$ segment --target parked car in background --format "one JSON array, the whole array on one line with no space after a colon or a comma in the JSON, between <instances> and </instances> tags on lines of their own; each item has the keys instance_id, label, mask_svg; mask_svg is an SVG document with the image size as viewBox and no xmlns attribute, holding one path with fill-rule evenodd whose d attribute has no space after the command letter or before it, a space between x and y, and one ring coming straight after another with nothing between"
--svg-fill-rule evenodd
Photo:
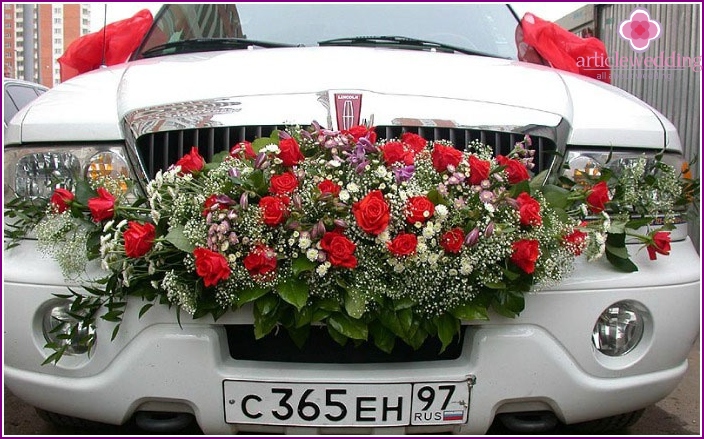
<instances>
[{"instance_id":1,"label":"parked car in background","mask_svg":"<svg viewBox=\"0 0 704 439\"><path fill-rule=\"evenodd\" d=\"M45 92L49 89L43 85L28 81L17 79L3 78L3 86L4 90L3 97L3 124L5 128L9 122L19 110Z\"/></svg>"},{"instance_id":2,"label":"parked car in background","mask_svg":"<svg viewBox=\"0 0 704 439\"><path fill-rule=\"evenodd\" d=\"M641 272L624 274L607 264L578 259L570 278L525 296L525 310L517 317L462 320L460 338L439 356L437 344L426 349L380 352L371 344L340 348L326 331L313 327L309 344L300 351L283 330L256 338L252 306L226 312L217 320L179 315L162 304L141 315L142 301L129 299L119 332L111 341L112 323L102 319L71 334L52 330L54 321L74 319L69 301L53 295L82 287L80 280L64 278L56 262L42 257L37 241L28 237L3 255L4 373L6 387L56 423L71 425L78 419L121 425L136 416L142 427L158 432L192 417L205 434L267 433L312 434L485 434L496 418L517 433L545 431L557 423L580 425L586 433L599 433L633 424L645 408L668 396L685 375L689 350L700 332L700 261L681 218L671 232L671 254L652 262L636 242L626 246ZM293 125L306 126L315 121L334 131L373 124L380 139L394 139L410 132L431 141L447 139L462 150L474 140L488 144L496 154L506 154L528 134L535 149L535 173L594 175L614 156L623 170L635 157L660 158L678 169L683 160L678 132L665 117L638 99L610 85L570 73L517 61L515 36L518 19L506 4L166 4L129 62L83 74L57 86L11 121L6 132L4 155L4 192L28 198L50 196L57 187L72 189L76 180L124 172L143 190L194 147L208 160L242 142L251 142ZM44 345L65 346L62 360L42 365L54 352ZM98 333L90 352L77 342Z\"/></svg>"}]
</instances>

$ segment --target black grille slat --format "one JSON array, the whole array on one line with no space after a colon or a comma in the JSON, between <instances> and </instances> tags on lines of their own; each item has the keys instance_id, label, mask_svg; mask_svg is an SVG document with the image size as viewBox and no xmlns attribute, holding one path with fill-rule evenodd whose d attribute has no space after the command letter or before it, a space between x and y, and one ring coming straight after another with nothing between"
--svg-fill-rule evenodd
<instances>
[{"instance_id":1,"label":"black grille slat","mask_svg":"<svg viewBox=\"0 0 704 439\"><path fill-rule=\"evenodd\" d=\"M137 148L148 177L153 178L159 169L167 169L195 146L199 148L199 153L209 162L216 153L227 151L234 145L245 140L250 142L261 137L269 137L274 130L283 129L286 126L263 125L258 126L216 127L161 132L144 135L137 140ZM477 129L390 125L376 127L376 133L380 139L400 138L404 132L416 133L430 141L449 140L460 150L464 150L469 143L476 140L491 147L495 155L507 155L513 148L516 142L523 139L523 134ZM556 147L553 141L543 137L532 136L533 146L536 152L534 173L539 172L549 167L553 159Z\"/></svg>"}]
</instances>

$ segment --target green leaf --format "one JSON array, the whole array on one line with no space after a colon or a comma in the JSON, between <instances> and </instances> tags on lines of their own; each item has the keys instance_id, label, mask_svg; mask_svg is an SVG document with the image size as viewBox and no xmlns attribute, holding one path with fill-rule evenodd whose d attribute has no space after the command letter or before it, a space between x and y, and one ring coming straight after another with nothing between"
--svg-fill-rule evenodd
<instances>
[{"instance_id":1,"label":"green leaf","mask_svg":"<svg viewBox=\"0 0 704 439\"><path fill-rule=\"evenodd\" d=\"M292 261L292 269L294 277L298 277L300 273L304 272L311 271L316 267L316 264L308 259L307 257L303 256L297 258Z\"/></svg>"},{"instance_id":2,"label":"green leaf","mask_svg":"<svg viewBox=\"0 0 704 439\"><path fill-rule=\"evenodd\" d=\"M450 204L449 203L436 189L431 189L427 194L427 198L436 206L441 204L446 205Z\"/></svg>"},{"instance_id":3,"label":"green leaf","mask_svg":"<svg viewBox=\"0 0 704 439\"><path fill-rule=\"evenodd\" d=\"M428 334L425 330L419 329L410 337L404 338L404 341L411 346L415 350L419 349L423 344L427 338Z\"/></svg>"},{"instance_id":4,"label":"green leaf","mask_svg":"<svg viewBox=\"0 0 704 439\"><path fill-rule=\"evenodd\" d=\"M195 246L187 239L184 233L184 226L180 225L176 225L171 228L165 239L170 243L180 250L187 253L191 253L195 250Z\"/></svg>"},{"instance_id":5,"label":"green leaf","mask_svg":"<svg viewBox=\"0 0 704 439\"><path fill-rule=\"evenodd\" d=\"M278 142L277 141L273 141L270 137L260 137L262 138L255 139L252 143L252 149L253 149L255 153L259 153L261 149L270 144L278 144Z\"/></svg>"},{"instance_id":6,"label":"green leaf","mask_svg":"<svg viewBox=\"0 0 704 439\"><path fill-rule=\"evenodd\" d=\"M270 333L274 328L278 322L277 314L278 307L276 307L268 313L263 313L259 307L255 306L254 311L254 334L256 339L261 339ZM271 296L263 296L267 298Z\"/></svg>"},{"instance_id":7,"label":"green leaf","mask_svg":"<svg viewBox=\"0 0 704 439\"><path fill-rule=\"evenodd\" d=\"M209 171L218 167L224 161L226 157L229 157L229 151L221 151L221 152L214 154L211 160L205 165L204 170Z\"/></svg>"},{"instance_id":8,"label":"green leaf","mask_svg":"<svg viewBox=\"0 0 704 439\"><path fill-rule=\"evenodd\" d=\"M278 299L274 294L268 294L261 297L255 301L255 310L264 315L268 315L272 313L276 308L278 304Z\"/></svg>"},{"instance_id":9,"label":"green leaf","mask_svg":"<svg viewBox=\"0 0 704 439\"><path fill-rule=\"evenodd\" d=\"M625 246L623 247L618 247L607 244L606 245L606 252L608 252L614 256L623 259L629 259L630 257L627 250Z\"/></svg>"},{"instance_id":10,"label":"green leaf","mask_svg":"<svg viewBox=\"0 0 704 439\"><path fill-rule=\"evenodd\" d=\"M151 303L147 303L149 304L145 304L140 310L138 316L138 318L140 318L154 305Z\"/></svg>"},{"instance_id":11,"label":"green leaf","mask_svg":"<svg viewBox=\"0 0 704 439\"><path fill-rule=\"evenodd\" d=\"M416 301L410 298L400 298L402 299L394 300L393 302L394 306L394 310L398 311L401 310L411 308L416 304Z\"/></svg>"},{"instance_id":12,"label":"green leaf","mask_svg":"<svg viewBox=\"0 0 704 439\"><path fill-rule=\"evenodd\" d=\"M247 180L250 186L256 191L261 194L267 192L267 186L263 172L260 170L255 170L248 176Z\"/></svg>"},{"instance_id":13,"label":"green leaf","mask_svg":"<svg viewBox=\"0 0 704 439\"><path fill-rule=\"evenodd\" d=\"M460 327L460 321L449 313L445 313L435 318L435 322L438 332L438 337L442 344L441 352L443 352L452 341L455 335L459 333Z\"/></svg>"},{"instance_id":14,"label":"green leaf","mask_svg":"<svg viewBox=\"0 0 704 439\"><path fill-rule=\"evenodd\" d=\"M349 338L359 340L367 340L368 334L367 324L360 320L354 319L342 313L337 313L331 315L328 319L328 324L341 334Z\"/></svg>"},{"instance_id":15,"label":"green leaf","mask_svg":"<svg viewBox=\"0 0 704 439\"><path fill-rule=\"evenodd\" d=\"M360 318L364 315L366 306L365 299L363 295L358 289L350 287L345 291L344 296L344 304L346 312L352 317L356 319Z\"/></svg>"},{"instance_id":16,"label":"green leaf","mask_svg":"<svg viewBox=\"0 0 704 439\"><path fill-rule=\"evenodd\" d=\"M409 333L413 323L413 311L409 308L398 311L397 315L402 328L403 332L407 334Z\"/></svg>"},{"instance_id":17,"label":"green leaf","mask_svg":"<svg viewBox=\"0 0 704 439\"><path fill-rule=\"evenodd\" d=\"M451 311L452 315L458 319L463 320L489 320L489 319L486 307L480 305L470 304L466 304L457 307Z\"/></svg>"},{"instance_id":18,"label":"green leaf","mask_svg":"<svg viewBox=\"0 0 704 439\"><path fill-rule=\"evenodd\" d=\"M386 353L391 353L395 345L396 338L394 334L378 321L374 321L374 322L370 324L369 329L374 341L375 345L381 350Z\"/></svg>"},{"instance_id":19,"label":"green leaf","mask_svg":"<svg viewBox=\"0 0 704 439\"><path fill-rule=\"evenodd\" d=\"M348 337L347 337L336 330L330 325L327 325L328 332L332 339L340 345L343 346L347 343L348 339Z\"/></svg>"},{"instance_id":20,"label":"green leaf","mask_svg":"<svg viewBox=\"0 0 704 439\"><path fill-rule=\"evenodd\" d=\"M287 328L289 336L300 350L305 344L309 336L310 330L310 326L302 326L304 327L291 328Z\"/></svg>"},{"instance_id":21,"label":"green leaf","mask_svg":"<svg viewBox=\"0 0 704 439\"><path fill-rule=\"evenodd\" d=\"M535 191L540 189L544 184L547 179L549 173L549 169L546 169L541 172L533 177L530 181L529 186L531 189L531 191Z\"/></svg>"},{"instance_id":22,"label":"green leaf","mask_svg":"<svg viewBox=\"0 0 704 439\"><path fill-rule=\"evenodd\" d=\"M506 284L502 282L489 282L484 285L488 288L498 290L502 290L506 289Z\"/></svg>"},{"instance_id":23,"label":"green leaf","mask_svg":"<svg viewBox=\"0 0 704 439\"><path fill-rule=\"evenodd\" d=\"M294 311L295 328L300 328L305 326L309 326L312 321L313 315L313 309L310 307L305 307L300 311Z\"/></svg>"},{"instance_id":24,"label":"green leaf","mask_svg":"<svg viewBox=\"0 0 704 439\"><path fill-rule=\"evenodd\" d=\"M306 304L309 296L309 288L306 282L296 279L290 279L276 286L276 289L282 299L295 307L300 311Z\"/></svg>"},{"instance_id":25,"label":"green leaf","mask_svg":"<svg viewBox=\"0 0 704 439\"><path fill-rule=\"evenodd\" d=\"M314 304L316 308L318 308L322 310L335 312L341 310L340 303L336 300L329 298L323 299L317 299Z\"/></svg>"},{"instance_id":26,"label":"green leaf","mask_svg":"<svg viewBox=\"0 0 704 439\"><path fill-rule=\"evenodd\" d=\"M620 271L629 273L638 271L637 266L628 258L624 258L617 255L608 250L608 245L605 254L607 259L614 267Z\"/></svg>"},{"instance_id":27,"label":"green leaf","mask_svg":"<svg viewBox=\"0 0 704 439\"><path fill-rule=\"evenodd\" d=\"M237 293L237 305L241 306L247 303L252 302L258 299L270 291L266 288L256 287L251 287L253 288L248 288Z\"/></svg>"},{"instance_id":28,"label":"green leaf","mask_svg":"<svg viewBox=\"0 0 704 439\"><path fill-rule=\"evenodd\" d=\"M81 179L76 182L75 191L75 201L86 206L89 199L92 198L97 197L97 192L90 185L86 180Z\"/></svg>"},{"instance_id":29,"label":"green leaf","mask_svg":"<svg viewBox=\"0 0 704 439\"><path fill-rule=\"evenodd\" d=\"M568 207L569 203L568 197L570 193L568 190L554 185L545 185L542 189L542 193L549 205L554 208L566 209Z\"/></svg>"},{"instance_id":30,"label":"green leaf","mask_svg":"<svg viewBox=\"0 0 704 439\"><path fill-rule=\"evenodd\" d=\"M644 217L642 218L629 220L626 224L625 227L629 229L635 230L641 227L643 227L649 225L653 222L654 218L652 217Z\"/></svg>"},{"instance_id":31,"label":"green leaf","mask_svg":"<svg viewBox=\"0 0 704 439\"><path fill-rule=\"evenodd\" d=\"M515 198L519 195L524 192L530 194L530 186L528 181L524 180L516 184L510 188L509 193L511 197Z\"/></svg>"}]
</instances>

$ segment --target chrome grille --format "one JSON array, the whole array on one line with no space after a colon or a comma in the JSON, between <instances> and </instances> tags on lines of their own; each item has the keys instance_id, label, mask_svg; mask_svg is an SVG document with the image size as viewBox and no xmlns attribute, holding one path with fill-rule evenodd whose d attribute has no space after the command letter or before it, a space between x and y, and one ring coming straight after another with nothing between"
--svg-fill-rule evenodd
<instances>
[{"instance_id":1,"label":"chrome grille","mask_svg":"<svg viewBox=\"0 0 704 439\"><path fill-rule=\"evenodd\" d=\"M198 147L200 154L209 162L216 153L229 150L234 144L245 140L252 141L257 138L270 136L274 130L286 128L282 125L257 125L259 126L215 127L158 132L145 135L137 139L137 147L141 162L148 177L153 178L158 170L166 169L177 161L194 146ZM515 143L523 139L523 134L489 130L458 128L403 126L376 126L376 132L379 138L398 138L405 132L415 133L430 141L444 139L449 140L462 150L468 143L476 140L492 147L495 155L507 155L513 148ZM533 171L537 173L550 166L557 146L550 138L531 136L536 154L535 161L536 167Z\"/></svg>"}]
</instances>

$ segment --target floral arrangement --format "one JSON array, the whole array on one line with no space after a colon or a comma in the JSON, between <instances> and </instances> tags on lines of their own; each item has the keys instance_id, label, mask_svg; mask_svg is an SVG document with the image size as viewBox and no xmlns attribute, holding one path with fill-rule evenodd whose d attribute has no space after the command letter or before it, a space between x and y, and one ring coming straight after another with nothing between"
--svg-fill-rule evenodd
<instances>
[{"instance_id":1,"label":"floral arrangement","mask_svg":"<svg viewBox=\"0 0 704 439\"><path fill-rule=\"evenodd\" d=\"M398 339L417 349L429 337L438 337L444 349L459 332L461 320L488 319L489 310L512 318L524 309L524 293L561 281L570 272L574 259L584 252L590 261L604 255L620 270L635 271L624 244L628 233L641 241L653 259L670 251L669 232L678 207L693 202L698 182L658 160L638 159L616 176L606 167L599 174L545 184L546 175L531 176L533 154L528 136L506 156L492 157L491 148L473 141L462 152L448 141L430 141L409 132L396 139L378 141L373 128L358 126L342 132L326 130L315 123L309 129L291 128L252 142L243 142L206 163L195 148L147 184L145 197L137 198L128 178L81 181L73 191L56 188L35 229L41 249L56 258L66 276L82 278L87 262L98 259L107 276L101 280L85 279L85 291L59 295L73 300L72 314L84 325L94 324L98 316L115 323L115 336L129 295L145 300L140 316L155 304L169 305L198 319L208 315L216 320L228 311L252 302L255 336L260 338L282 325L298 345L305 342L310 325L324 324L335 341L370 340L379 348L390 353ZM61 345L47 345L57 350L46 362L57 361L63 353ZM91 347L96 337L91 335L82 342ZM643 235L632 231L642 226L650 227ZM655 217L662 219L660 227L651 227Z\"/></svg>"}]
</instances>

